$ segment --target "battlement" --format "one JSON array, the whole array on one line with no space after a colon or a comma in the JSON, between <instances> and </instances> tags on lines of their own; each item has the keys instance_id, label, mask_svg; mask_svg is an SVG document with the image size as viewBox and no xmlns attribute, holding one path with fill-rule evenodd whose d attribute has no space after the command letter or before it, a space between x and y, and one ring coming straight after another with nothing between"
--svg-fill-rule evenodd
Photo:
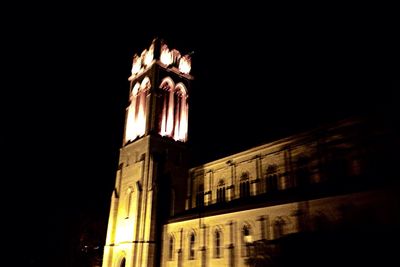
<instances>
[{"instance_id":1,"label":"battlement","mask_svg":"<svg viewBox=\"0 0 400 267\"><path fill-rule=\"evenodd\" d=\"M144 72L155 63L156 63L165 68L169 68L180 74L191 78L190 74L191 68L191 56L193 52L183 55L176 49L170 49L165 41L156 37L152 42L149 48L143 50L140 55L136 54L133 57L132 67L131 72L131 76L127 79L130 81Z\"/></svg>"}]
</instances>

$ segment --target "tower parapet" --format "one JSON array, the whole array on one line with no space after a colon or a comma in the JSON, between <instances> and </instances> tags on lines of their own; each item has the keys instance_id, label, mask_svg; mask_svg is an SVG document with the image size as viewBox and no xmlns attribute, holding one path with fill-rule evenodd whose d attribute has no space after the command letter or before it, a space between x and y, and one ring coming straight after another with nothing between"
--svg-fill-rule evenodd
<instances>
[{"instance_id":1,"label":"tower parapet","mask_svg":"<svg viewBox=\"0 0 400 267\"><path fill-rule=\"evenodd\" d=\"M140 55L136 54L133 57L132 67L131 72L131 76L127 79L130 81L134 79L138 76L145 72L155 63L163 67L171 70L178 74L182 75L186 78L191 80L194 78L190 75L191 67L191 57L193 52L183 55L176 49L170 49L165 41L157 38L155 38L152 42L149 48L143 50Z\"/></svg>"}]
</instances>

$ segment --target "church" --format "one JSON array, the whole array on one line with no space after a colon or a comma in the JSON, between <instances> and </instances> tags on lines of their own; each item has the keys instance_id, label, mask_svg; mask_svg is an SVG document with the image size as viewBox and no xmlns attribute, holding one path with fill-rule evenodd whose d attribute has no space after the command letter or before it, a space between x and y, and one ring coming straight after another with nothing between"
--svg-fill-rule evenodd
<instances>
[{"instance_id":1,"label":"church","mask_svg":"<svg viewBox=\"0 0 400 267\"><path fill-rule=\"evenodd\" d=\"M335 266L346 263L355 264L373 263L381 265L393 257L389 237L395 238L399 219L397 212L399 201L398 182L393 178L399 139L377 119L350 118L268 143L197 166L189 166L187 144L189 107L192 77L190 55L182 55L177 49L169 48L167 43L156 38L141 54L134 55L130 80L130 99L126 111L123 143L119 152L119 161L111 203L102 267L139 267L227 266L231 267L254 266Z\"/></svg>"}]
</instances>

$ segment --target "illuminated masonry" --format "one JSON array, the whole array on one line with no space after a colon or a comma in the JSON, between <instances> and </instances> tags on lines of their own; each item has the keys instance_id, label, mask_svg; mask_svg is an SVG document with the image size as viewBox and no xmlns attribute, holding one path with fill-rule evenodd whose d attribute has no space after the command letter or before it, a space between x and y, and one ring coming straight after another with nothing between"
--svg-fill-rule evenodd
<instances>
[{"instance_id":1,"label":"illuminated masonry","mask_svg":"<svg viewBox=\"0 0 400 267\"><path fill-rule=\"evenodd\" d=\"M369 231L384 229L393 218L398 218L384 185L391 172L383 162L394 162L384 144L395 144L383 130L358 119L349 120L272 142L192 168L188 169L186 146L188 122L188 99L192 77L190 73L191 64L189 55L181 56L176 49L169 50L166 44L157 39L140 55L134 57L130 82L130 103L126 110L125 137L121 148L115 186L112 196L106 243L104 248L103 267L141 267L226 266L233 267L256 266L304 266L325 266L317 261L310 263L318 255L330 255L323 259L340 261L340 251L346 252L346 243L366 249L372 246L367 242L356 242L340 234L339 244L326 243L315 246L306 241L317 233L336 233L336 225L347 225L353 231L368 220ZM307 262L301 262L297 256L303 255ZM369 239L380 236L367 234ZM373 187L378 180L381 187ZM310 234L305 240L302 233ZM355 246L349 249L353 254Z\"/></svg>"},{"instance_id":2,"label":"illuminated masonry","mask_svg":"<svg viewBox=\"0 0 400 267\"><path fill-rule=\"evenodd\" d=\"M144 50L140 56L135 55L133 59L132 74L128 79L130 84L129 104L126 110L126 118L123 144L120 150L119 166L116 176L115 188L112 195L110 212L106 243L104 250L103 267L128 266L160 266L161 255L162 224L168 216L171 208L177 212L183 212L185 207L184 201L174 203L170 200L174 198L185 199L187 168L186 144L188 128L188 111L190 86L193 78L190 74L191 66L190 55L181 55L177 50L168 48L166 43L159 39L155 39L148 49ZM174 193L167 189L174 188Z\"/></svg>"},{"instance_id":3,"label":"illuminated masonry","mask_svg":"<svg viewBox=\"0 0 400 267\"><path fill-rule=\"evenodd\" d=\"M169 50L167 44L154 41L149 48L144 50L140 56L134 55L131 73L132 73L128 80L131 81L130 104L127 110L127 117L125 135L125 142L133 141L136 138L145 135L148 116L147 111L149 90L152 88L152 82L146 74L155 64L164 69L173 71L179 75L190 80L191 60L190 55L181 56L180 52L175 49ZM188 128L188 90L184 82L178 81L175 82L170 76L164 76L157 86L159 97L156 114L157 116L157 131L162 136L168 136L178 141L186 141ZM160 51L158 60L156 57L155 46L158 42L161 46L157 47Z\"/></svg>"}]
</instances>

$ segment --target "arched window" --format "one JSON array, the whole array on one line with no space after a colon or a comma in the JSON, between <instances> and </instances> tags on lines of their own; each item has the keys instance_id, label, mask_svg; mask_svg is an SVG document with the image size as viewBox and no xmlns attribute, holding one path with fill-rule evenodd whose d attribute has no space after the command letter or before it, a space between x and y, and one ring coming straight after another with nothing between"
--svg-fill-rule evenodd
<instances>
[{"instance_id":1,"label":"arched window","mask_svg":"<svg viewBox=\"0 0 400 267\"><path fill-rule=\"evenodd\" d=\"M178 83L176 86L170 77L165 77L160 85L161 104L160 113L161 114L159 124L159 134L162 136L167 136L171 137L175 140L180 141L186 141L187 137L188 123L188 105L187 101L188 95L187 89L183 83Z\"/></svg>"},{"instance_id":2,"label":"arched window","mask_svg":"<svg viewBox=\"0 0 400 267\"><path fill-rule=\"evenodd\" d=\"M199 186L198 184L198 189L196 195L196 207L203 207L204 205L204 186L205 185L201 184Z\"/></svg>"},{"instance_id":3,"label":"arched window","mask_svg":"<svg viewBox=\"0 0 400 267\"><path fill-rule=\"evenodd\" d=\"M310 176L309 165L309 157L302 155L301 155L297 158L296 167L296 173L297 185L300 187L307 186L310 182L311 174Z\"/></svg>"},{"instance_id":4,"label":"arched window","mask_svg":"<svg viewBox=\"0 0 400 267\"><path fill-rule=\"evenodd\" d=\"M216 231L215 229L214 242L214 248L215 254L214 252L215 258L221 258L222 252L221 254L222 246L222 234L220 230L218 228Z\"/></svg>"},{"instance_id":5,"label":"arched window","mask_svg":"<svg viewBox=\"0 0 400 267\"><path fill-rule=\"evenodd\" d=\"M223 179L221 179L220 181L219 179L217 190L217 203L220 203L225 202L226 198L226 193L225 184Z\"/></svg>"},{"instance_id":6,"label":"arched window","mask_svg":"<svg viewBox=\"0 0 400 267\"><path fill-rule=\"evenodd\" d=\"M251 234L251 230L250 226L246 224L246 225L243 226L242 231L242 255L245 257L249 257L250 255L250 247L252 242L253 242Z\"/></svg>"},{"instance_id":7,"label":"arched window","mask_svg":"<svg viewBox=\"0 0 400 267\"><path fill-rule=\"evenodd\" d=\"M191 233L189 237L189 260L194 260L195 258L195 234L193 233Z\"/></svg>"},{"instance_id":8,"label":"arched window","mask_svg":"<svg viewBox=\"0 0 400 267\"><path fill-rule=\"evenodd\" d=\"M186 88L182 83L178 83L175 88L175 92L174 94L175 98L175 102L174 131L174 139L177 140L182 141L186 141L187 137L188 123L188 108L187 97L188 97Z\"/></svg>"},{"instance_id":9,"label":"arched window","mask_svg":"<svg viewBox=\"0 0 400 267\"><path fill-rule=\"evenodd\" d=\"M172 235L169 237L168 250L168 258L169 260L173 260L174 254L174 239Z\"/></svg>"},{"instance_id":10,"label":"arched window","mask_svg":"<svg viewBox=\"0 0 400 267\"><path fill-rule=\"evenodd\" d=\"M121 261L119 266L121 267L125 267L126 265L126 261L125 256Z\"/></svg>"},{"instance_id":11,"label":"arched window","mask_svg":"<svg viewBox=\"0 0 400 267\"><path fill-rule=\"evenodd\" d=\"M126 218L129 218L130 214L130 213L132 198L133 191L132 187L129 187L127 190L125 209L126 207Z\"/></svg>"},{"instance_id":12,"label":"arched window","mask_svg":"<svg viewBox=\"0 0 400 267\"><path fill-rule=\"evenodd\" d=\"M281 216L277 217L275 221L273 226L274 232L274 238L277 239L283 236L284 232L284 229L285 221Z\"/></svg>"},{"instance_id":13,"label":"arched window","mask_svg":"<svg viewBox=\"0 0 400 267\"><path fill-rule=\"evenodd\" d=\"M277 165L273 164L267 167L266 174L267 174L266 179L266 191L269 192L273 192L277 190L278 188L278 172L277 174L278 169Z\"/></svg>"},{"instance_id":14,"label":"arched window","mask_svg":"<svg viewBox=\"0 0 400 267\"><path fill-rule=\"evenodd\" d=\"M145 134L146 126L146 117L147 101L147 97L149 90L151 86L150 79L146 76L141 83L136 83L132 88L130 96L130 103L127 109L127 116L125 136L125 143L133 140L137 137L143 136Z\"/></svg>"},{"instance_id":15,"label":"arched window","mask_svg":"<svg viewBox=\"0 0 400 267\"><path fill-rule=\"evenodd\" d=\"M241 198L245 198L250 196L250 189L249 174L248 172L244 172L241 174L240 181L240 196Z\"/></svg>"},{"instance_id":16,"label":"arched window","mask_svg":"<svg viewBox=\"0 0 400 267\"><path fill-rule=\"evenodd\" d=\"M174 93L175 85L173 81L170 77L165 77L162 81L160 85L161 102L162 107L161 108L160 127L159 134L162 136L168 136L172 137L174 127L173 123L174 117Z\"/></svg>"}]
</instances>

